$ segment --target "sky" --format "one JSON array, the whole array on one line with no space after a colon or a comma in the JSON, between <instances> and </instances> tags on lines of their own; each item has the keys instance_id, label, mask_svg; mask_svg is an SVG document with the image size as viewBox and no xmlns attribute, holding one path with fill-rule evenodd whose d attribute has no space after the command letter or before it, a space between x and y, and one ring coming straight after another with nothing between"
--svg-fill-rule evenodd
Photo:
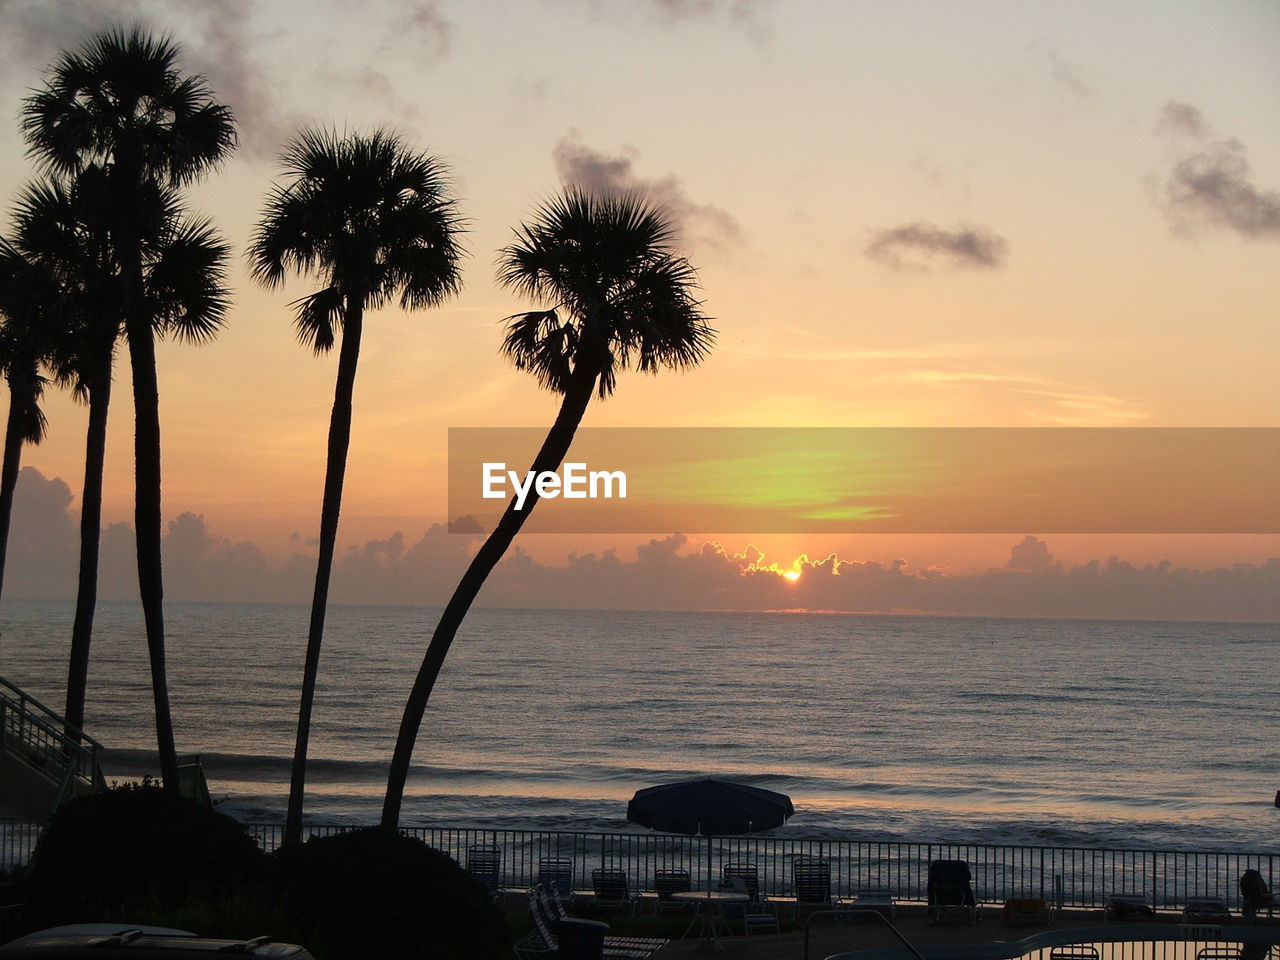
<instances>
[{"instance_id":1,"label":"sky","mask_svg":"<svg viewBox=\"0 0 1280 960\"><path fill-rule=\"evenodd\" d=\"M547 427L557 403L498 355L502 318L529 307L495 285L494 256L520 222L565 183L644 190L673 213L719 339L711 357L690 373L624 376L614 397L588 409L585 427L1279 427L1280 168L1280 7L1271 0L1180 0L1101 2L782 0L385 0L367 3L140 0L0 0L0 189L10 199L35 172L16 127L21 103L59 52L108 24L143 23L181 43L183 68L203 74L239 120L240 147L222 168L189 192L190 206L213 217L234 248L234 309L216 342L200 347L166 342L159 351L166 521L190 516L219 545L250 545L272 564L298 563L316 534L336 355L316 357L295 340L288 303L315 287L302 278L269 292L251 284L242 257L288 138L307 125L357 131L386 126L447 164L468 230L462 294L432 311L381 310L366 321L340 536L347 558L374 555L399 532L406 550L445 517L446 439L449 427ZM976 582L989 569L1017 570L1022 535L731 534L681 540L683 556L763 554L760 565L794 569L799 555ZM1026 529L1065 572L1116 556L1151 569L1259 569L1280 552L1278 536L1058 535ZM77 510L86 416L66 395L48 401L49 438L26 454L19 508L56 525ZM615 548L625 564L678 531L654 530L651 536L541 535L519 541L532 563L551 566ZM127 388L114 391L103 519L127 523L132 513L131 412Z\"/></svg>"}]
</instances>

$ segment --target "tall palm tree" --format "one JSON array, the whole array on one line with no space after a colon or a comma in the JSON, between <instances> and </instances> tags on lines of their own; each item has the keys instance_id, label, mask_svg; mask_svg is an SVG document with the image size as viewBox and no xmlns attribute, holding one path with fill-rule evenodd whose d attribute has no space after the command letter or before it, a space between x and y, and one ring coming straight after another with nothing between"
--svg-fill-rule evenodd
<instances>
[{"instance_id":1,"label":"tall palm tree","mask_svg":"<svg viewBox=\"0 0 1280 960\"><path fill-rule=\"evenodd\" d=\"M84 707L93 619L96 607L97 573L101 523L102 481L115 345L122 329L121 296L105 224L95 220L101 206L85 198L94 194L96 166L67 183L57 178L29 185L20 197L14 217L14 244L29 261L40 266L54 290L48 310L50 325L55 331L48 362L58 384L72 388L76 398L88 404L84 482L81 499L79 578L68 668L65 715L71 737L84 725Z\"/></svg>"},{"instance_id":2,"label":"tall palm tree","mask_svg":"<svg viewBox=\"0 0 1280 960\"><path fill-rule=\"evenodd\" d=\"M96 598L106 432L116 341L124 329L120 278L102 202L103 170L92 164L74 178L49 180L29 185L19 198L14 217L14 247L48 279L47 322L52 335L47 361L60 385L69 386L89 407L81 517L81 543L77 600L69 660L65 718L72 729L83 727L88 665ZM185 216L172 191L162 190L151 194L153 205L136 213L143 245L143 293L155 330L197 343L209 339L221 324L227 307L224 273L228 250L207 222Z\"/></svg>"},{"instance_id":3,"label":"tall palm tree","mask_svg":"<svg viewBox=\"0 0 1280 960\"><path fill-rule=\"evenodd\" d=\"M561 396L559 412L531 467L537 473L559 469L593 394L605 399L614 392L618 372L633 366L643 372L694 367L709 353L715 335L693 294L697 276L688 261L673 251L674 230L666 213L635 194L602 197L574 188L541 206L533 223L517 229L514 241L498 253L498 283L547 308L510 316L502 349L518 369L531 372L541 386ZM382 818L383 827L397 827L412 753L432 689L454 637L473 600L537 503L537 491L531 491L522 510L516 510L514 498L466 571L439 620L406 703L390 770Z\"/></svg>"},{"instance_id":4,"label":"tall palm tree","mask_svg":"<svg viewBox=\"0 0 1280 960\"><path fill-rule=\"evenodd\" d=\"M45 381L39 369L47 353L48 336L42 328L41 305L44 295L39 271L25 260L8 242L0 241L0 370L9 389L10 401L4 440L3 458L0 462L0 591L2 589L13 501L23 444L38 444L45 436L46 420L40 407Z\"/></svg>"},{"instance_id":5,"label":"tall palm tree","mask_svg":"<svg viewBox=\"0 0 1280 960\"><path fill-rule=\"evenodd\" d=\"M217 102L201 76L183 76L176 66L180 48L168 37L154 37L137 28L127 31L115 29L95 35L76 52L64 52L51 68L45 86L24 102L21 124L32 155L53 175L74 177L94 165L102 172L110 236L121 285L121 310L130 355L135 416L135 521L140 591L148 642L160 766L166 790L178 790L177 763L166 675L163 606L160 429L154 342L172 318L155 315L153 302L144 289L148 232L140 216L171 208L174 202L161 194L197 181L225 158L237 142L230 108Z\"/></svg>"},{"instance_id":6,"label":"tall palm tree","mask_svg":"<svg viewBox=\"0 0 1280 960\"><path fill-rule=\"evenodd\" d=\"M365 312L396 300L404 310L436 306L459 289L461 249L458 242L461 225L442 165L434 158L413 151L398 137L382 131L340 137L332 131L309 130L296 137L282 158L288 180L272 190L249 252L254 277L270 289L281 285L288 269L317 278L324 286L294 303L298 339L319 354L332 348L341 333L334 402L330 422L318 562L311 610L284 842L300 841L309 732L351 428L353 395Z\"/></svg>"}]
</instances>

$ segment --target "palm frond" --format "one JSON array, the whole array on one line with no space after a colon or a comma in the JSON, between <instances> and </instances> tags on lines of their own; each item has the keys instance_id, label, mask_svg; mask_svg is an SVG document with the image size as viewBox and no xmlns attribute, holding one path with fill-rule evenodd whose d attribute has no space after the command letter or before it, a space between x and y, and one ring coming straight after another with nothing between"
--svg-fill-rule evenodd
<instances>
[{"instance_id":1,"label":"palm frond","mask_svg":"<svg viewBox=\"0 0 1280 960\"><path fill-rule=\"evenodd\" d=\"M295 329L298 340L318 354L325 353L333 347L336 341L336 331L341 328L345 302L340 290L330 285L290 304L295 310Z\"/></svg>"},{"instance_id":2,"label":"palm frond","mask_svg":"<svg viewBox=\"0 0 1280 960\"><path fill-rule=\"evenodd\" d=\"M226 275L229 248L208 220L183 217L174 223L155 260L150 263L144 279L144 291L158 334L172 334L185 341L203 343L212 340L225 321L231 300Z\"/></svg>"},{"instance_id":3,"label":"palm frond","mask_svg":"<svg viewBox=\"0 0 1280 960\"><path fill-rule=\"evenodd\" d=\"M203 77L181 75L176 64L180 49L168 35L155 36L139 27L107 30L93 36L76 51L62 53L51 67L44 87L24 100L20 124L30 155L50 172L63 176L75 174L90 164L123 165L131 171L128 179L158 177L171 186L179 186L197 179L223 159L237 143L233 117L228 107L217 103Z\"/></svg>"},{"instance_id":4,"label":"palm frond","mask_svg":"<svg viewBox=\"0 0 1280 960\"><path fill-rule=\"evenodd\" d=\"M502 350L522 369L532 371L542 387L561 392L571 371L590 370L596 377L597 393L605 398L615 389L617 373L633 366L645 373L663 368L686 369L704 360L716 336L693 293L698 284L696 271L672 249L676 233L665 211L636 194L602 196L571 187L561 195L543 203L532 221L516 229L513 241L498 253L497 282L523 297L555 305L552 311L535 311L510 318ZM535 319L563 310L565 318L552 324Z\"/></svg>"},{"instance_id":5,"label":"palm frond","mask_svg":"<svg viewBox=\"0 0 1280 960\"><path fill-rule=\"evenodd\" d=\"M281 159L286 178L271 190L247 252L253 279L267 287L279 286L290 271L317 279L324 285L314 306L306 306L307 325L299 327L300 339L321 351L326 339L313 336L314 330L334 330L340 311L328 297L374 309L396 299L404 310L435 306L461 288L460 262L464 253L458 240L463 228L442 162L410 149L399 136L379 129L369 134L340 135L331 129L312 128L302 131L288 144ZM298 317L310 297L295 302Z\"/></svg>"}]
</instances>

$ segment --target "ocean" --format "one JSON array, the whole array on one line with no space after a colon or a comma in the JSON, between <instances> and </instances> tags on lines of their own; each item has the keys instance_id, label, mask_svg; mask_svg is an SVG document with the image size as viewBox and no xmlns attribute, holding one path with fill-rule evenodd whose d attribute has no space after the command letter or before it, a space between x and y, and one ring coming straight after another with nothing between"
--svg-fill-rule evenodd
<instances>
[{"instance_id":1,"label":"ocean","mask_svg":"<svg viewBox=\"0 0 1280 960\"><path fill-rule=\"evenodd\" d=\"M469 616L446 663L420 734L402 818L404 824L599 831L640 830L624 821L627 798L642 786L707 775L741 780L790 794L797 813L780 831L804 837L1224 850L1275 850L1280 843L1280 811L1272 803L1280 781L1280 625L742 613L665 613L477 609ZM283 821L308 612L304 606L169 603L166 607L172 704L180 753L200 754L219 809L248 822ZM375 823L400 712L438 611L434 608L336 607L329 611L311 744L307 818L326 823ZM105 746L107 779L135 779L155 770L149 676L140 608L104 602L98 610L85 729ZM0 674L61 712L73 603L5 600L0 607Z\"/></svg>"}]
</instances>

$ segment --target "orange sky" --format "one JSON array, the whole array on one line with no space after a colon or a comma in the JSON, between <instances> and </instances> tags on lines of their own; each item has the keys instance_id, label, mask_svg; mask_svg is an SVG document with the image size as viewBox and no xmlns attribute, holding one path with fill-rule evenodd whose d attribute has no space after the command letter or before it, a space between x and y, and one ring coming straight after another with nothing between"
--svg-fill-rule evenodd
<instances>
[{"instance_id":1,"label":"orange sky","mask_svg":"<svg viewBox=\"0 0 1280 960\"><path fill-rule=\"evenodd\" d=\"M343 3L15 2L7 4L0 97L10 119L46 64L114 14L171 31L241 120L242 147L224 169L191 192L193 204L215 218L236 250L235 309L217 342L201 348L166 343L159 355L166 517L197 511L214 531L282 556L316 531L335 357L314 358L294 341L287 302L310 289L299 281L269 295L248 284L241 258L284 140L301 123L392 127L449 163L469 229L464 294L441 309L416 315L385 309L366 322L342 529L345 543L420 531L444 514L446 429L459 426L547 426L555 401L497 357L501 318L525 306L495 288L491 261L515 224L565 179L647 188L676 211L720 341L705 367L687 374L624 378L615 398L588 411L586 426L1277 426L1280 277L1280 8L1266 0L1027 4L1010 0L958 4L740 0L626 3L619 0L370 3L357 14ZM863 538L727 537L734 550L754 539L784 554L829 551L966 568L1003 563L1015 538ZM1280 555L1276 537L1054 538L1054 553L1214 564ZM48 401L49 439L23 461L79 491L85 412L56 393ZM131 515L131 412L122 362L109 430L106 520ZM11 198L32 172L13 122L0 143L0 181ZM548 557L601 546L600 538L548 537L525 545Z\"/></svg>"}]
</instances>

